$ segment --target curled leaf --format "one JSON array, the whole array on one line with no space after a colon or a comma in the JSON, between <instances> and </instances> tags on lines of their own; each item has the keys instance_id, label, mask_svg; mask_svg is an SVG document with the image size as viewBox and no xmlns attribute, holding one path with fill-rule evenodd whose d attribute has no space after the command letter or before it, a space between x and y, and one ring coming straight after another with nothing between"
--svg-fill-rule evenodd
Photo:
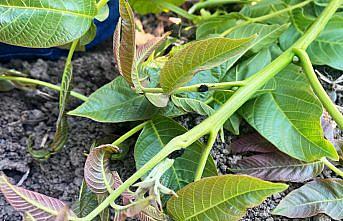
<instances>
[{"instance_id":1,"label":"curled leaf","mask_svg":"<svg viewBox=\"0 0 343 221\"><path fill-rule=\"evenodd\" d=\"M4 195L7 201L18 211L25 213L27 217L37 221L55 221L55 220L63 209L67 206L65 203L57 199L46 196L42 194L27 190L23 188L14 186L9 182L4 174L0 174L0 190ZM75 217L74 213L70 210L65 211L69 217Z\"/></svg>"},{"instance_id":2,"label":"curled leaf","mask_svg":"<svg viewBox=\"0 0 343 221\"><path fill-rule=\"evenodd\" d=\"M134 15L132 10L129 4L126 0L119 0L119 10L121 18L118 22L116 30L114 36L114 57L118 67L120 73L131 86L132 84L131 75L134 69L135 56L136 52L135 33L135 28Z\"/></svg>"},{"instance_id":3,"label":"curled leaf","mask_svg":"<svg viewBox=\"0 0 343 221\"><path fill-rule=\"evenodd\" d=\"M103 194L112 191L114 186L115 181L109 168L109 163L110 155L119 151L118 147L109 144L107 145L102 145L91 150L90 154L88 156L85 164L84 173L85 180L88 186L94 193L99 194Z\"/></svg>"}]
</instances>

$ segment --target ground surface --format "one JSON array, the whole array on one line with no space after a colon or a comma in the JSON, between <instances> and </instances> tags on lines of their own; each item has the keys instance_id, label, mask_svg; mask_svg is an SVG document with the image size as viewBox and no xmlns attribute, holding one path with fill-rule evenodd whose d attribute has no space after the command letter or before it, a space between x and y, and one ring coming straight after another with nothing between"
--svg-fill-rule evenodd
<instances>
[{"instance_id":1,"label":"ground surface","mask_svg":"<svg viewBox=\"0 0 343 221\"><path fill-rule=\"evenodd\" d=\"M60 199L71 204L77 198L79 187L82 181L85 158L83 153L88 151L91 144L94 140L110 135L114 138L128 129L125 125L100 124L86 119L78 118L69 118L70 132L68 143L61 153L54 156L46 162L36 162L27 152L28 140L30 136L36 148L40 146L44 141L52 138L58 111L57 93L43 88L39 88L43 93L21 91L17 90L5 93L0 93L0 171L4 171L16 184L24 174L29 171L28 177L23 183L23 187ZM115 71L111 53L111 42L109 41L98 48L80 57L76 57L74 61L74 89L87 95L115 77ZM28 61L13 61L2 65L26 72L31 77L49 82L56 83L60 81L60 75L63 69L64 59L55 62L39 60ZM282 193L274 195L257 208L251 209L243 220L289 220L283 218L271 216L270 212L287 193ZM227 135L225 144L217 142L212 154L217 163L219 171L224 174L231 163L241 157L230 154L229 143L235 137ZM4 200L0 195L0 221L16 221L21 220L21 216L10 207ZM125 178L133 172L134 164L132 157L127 160L115 163L114 168ZM189 116L178 119L187 127L191 127L200 122L202 118ZM317 216L311 220L331 220L324 216ZM75 107L80 103L73 99L69 108ZM337 103L342 104L342 94L338 94ZM331 177L331 173L327 171L320 176ZM51 98L41 95L48 92ZM242 130L248 132L249 128L245 126ZM332 69L322 70L329 73ZM335 73L335 78L342 73ZM297 186L292 184L291 189ZM329 89L330 85L324 85Z\"/></svg>"}]
</instances>

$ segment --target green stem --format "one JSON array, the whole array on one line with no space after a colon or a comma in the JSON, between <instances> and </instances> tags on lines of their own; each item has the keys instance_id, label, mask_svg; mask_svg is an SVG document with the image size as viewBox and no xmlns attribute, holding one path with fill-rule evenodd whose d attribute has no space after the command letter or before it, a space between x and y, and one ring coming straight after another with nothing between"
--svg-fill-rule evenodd
<instances>
[{"instance_id":1,"label":"green stem","mask_svg":"<svg viewBox=\"0 0 343 221\"><path fill-rule=\"evenodd\" d=\"M205 148L203 151L202 155L200 160L195 174L195 178L194 181L196 181L200 180L203 174L207 160L214 143L215 143L217 137L218 131L212 132L212 130L209 134L209 136L206 147Z\"/></svg>"},{"instance_id":2,"label":"green stem","mask_svg":"<svg viewBox=\"0 0 343 221\"><path fill-rule=\"evenodd\" d=\"M331 100L322 86L316 75L309 57L305 50L301 49L295 48L294 49L295 54L299 57L304 71L307 76L312 87L315 93L323 105L324 107L332 117L340 128L341 129L343 129L343 116L337 108L336 106Z\"/></svg>"},{"instance_id":3,"label":"green stem","mask_svg":"<svg viewBox=\"0 0 343 221\"><path fill-rule=\"evenodd\" d=\"M43 86L60 92L61 91L61 87L50 83L34 79L32 79L24 77L6 76L1 76L0 74L0 79L4 80L15 81L31 84ZM72 96L79 99L83 101L87 101L88 99L89 98L77 92L71 91L71 96Z\"/></svg>"},{"instance_id":4,"label":"green stem","mask_svg":"<svg viewBox=\"0 0 343 221\"><path fill-rule=\"evenodd\" d=\"M207 89L209 90L207 91L214 90L218 90L227 89L233 87L244 86L246 83L246 81L236 81L234 82L230 82L210 83L196 84L194 85L181 87L177 89L173 92L174 94L178 93L187 92L199 92L199 88L200 89L203 87ZM142 91L146 93L162 93L164 92L162 88L142 88Z\"/></svg>"},{"instance_id":5,"label":"green stem","mask_svg":"<svg viewBox=\"0 0 343 221\"><path fill-rule=\"evenodd\" d=\"M308 4L314 0L307 0L302 2L291 6L286 8L269 14L262 16L254 18L250 18L250 19L239 24L235 26L230 28L223 32L220 36L224 37L226 36L235 30L236 30L239 28L243 27L252 23L264 21L266 20L277 16L288 12L293 10L297 8L300 8Z\"/></svg>"},{"instance_id":6,"label":"green stem","mask_svg":"<svg viewBox=\"0 0 343 221\"><path fill-rule=\"evenodd\" d=\"M181 8L175 5L162 0L155 0L156 4L157 4L163 8L167 9L185 18L194 22L197 22L199 19L199 17L189 13Z\"/></svg>"},{"instance_id":7,"label":"green stem","mask_svg":"<svg viewBox=\"0 0 343 221\"><path fill-rule=\"evenodd\" d=\"M214 130L219 130L229 117L234 113L247 101L254 95L256 91L260 88L284 68L291 63L295 54L292 49L294 47L304 46L311 43L319 34L340 5L341 0L332 0L326 9L322 13L312 26L308 30L293 46L278 57L273 62L251 77L248 80L246 85L238 89L236 93L230 97L230 99L216 112L201 123L185 133L172 139L165 147L127 180L104 200L97 208L84 218L81 219L84 221L91 221L104 209L108 207L108 205L119 197L121 193L127 189L145 174L165 158L171 153L178 150L189 146L203 136Z\"/></svg>"},{"instance_id":8,"label":"green stem","mask_svg":"<svg viewBox=\"0 0 343 221\"><path fill-rule=\"evenodd\" d=\"M321 161L330 169L335 172L335 173L343 178L343 171L334 166L332 163L325 158L322 158Z\"/></svg>"},{"instance_id":9,"label":"green stem","mask_svg":"<svg viewBox=\"0 0 343 221\"><path fill-rule=\"evenodd\" d=\"M193 5L188 11L189 14L193 14L194 12L199 10L203 8L207 8L214 7L226 4L241 3L249 3L254 1L252 0L206 0L208 1L199 2Z\"/></svg>"},{"instance_id":10,"label":"green stem","mask_svg":"<svg viewBox=\"0 0 343 221\"><path fill-rule=\"evenodd\" d=\"M144 128L146 124L150 122L151 121L146 121L142 123L133 128L129 131L120 137L112 143L112 145L117 146L119 145L133 135Z\"/></svg>"}]
</instances>

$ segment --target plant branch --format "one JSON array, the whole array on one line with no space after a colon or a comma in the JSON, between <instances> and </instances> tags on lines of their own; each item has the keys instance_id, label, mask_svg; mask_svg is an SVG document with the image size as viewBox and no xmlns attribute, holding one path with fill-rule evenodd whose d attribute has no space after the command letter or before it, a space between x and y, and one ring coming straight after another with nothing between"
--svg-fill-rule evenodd
<instances>
[{"instance_id":1,"label":"plant branch","mask_svg":"<svg viewBox=\"0 0 343 221\"><path fill-rule=\"evenodd\" d=\"M129 131L120 137L112 143L112 145L117 146L119 145L134 134L143 129L147 123L151 122L150 121L146 121L142 123L133 128Z\"/></svg>"},{"instance_id":2,"label":"plant branch","mask_svg":"<svg viewBox=\"0 0 343 221\"><path fill-rule=\"evenodd\" d=\"M324 107L332 117L340 128L341 129L343 129L343 116L338 109L337 109L335 104L333 103L328 95L317 78L311 62L309 57L305 50L296 48L293 49L295 53L299 58L301 62L304 71L307 76L312 87L315 93L323 105Z\"/></svg>"},{"instance_id":3,"label":"plant branch","mask_svg":"<svg viewBox=\"0 0 343 221\"><path fill-rule=\"evenodd\" d=\"M161 7L169 10L185 18L194 22L197 22L199 19L199 17L195 15L191 14L179 7L173 4L169 3L165 1L157 0L155 0L156 4L160 5Z\"/></svg>"},{"instance_id":4,"label":"plant branch","mask_svg":"<svg viewBox=\"0 0 343 221\"><path fill-rule=\"evenodd\" d=\"M237 29L253 23L258 22L264 21L266 20L277 16L288 12L293 10L297 8L300 8L308 4L314 0L307 0L300 3L290 6L286 8L269 14L262 16L254 18L250 18L250 19L239 24L235 26L230 28L223 32L220 36L223 37L227 36L229 34L235 30L237 30Z\"/></svg>"},{"instance_id":5,"label":"plant branch","mask_svg":"<svg viewBox=\"0 0 343 221\"><path fill-rule=\"evenodd\" d=\"M50 83L34 79L23 77L10 76L0 75L0 79L3 80L15 81L24 83L37 85L47 87L49 88L60 92L61 91L61 87ZM86 96L74 91L71 91L70 95L74 97L83 101L87 101L89 99Z\"/></svg>"},{"instance_id":6,"label":"plant branch","mask_svg":"<svg viewBox=\"0 0 343 221\"><path fill-rule=\"evenodd\" d=\"M206 0L208 1L199 2L193 5L188 11L189 14L193 14L194 12L199 10L203 8L208 8L222 5L226 4L241 3L249 3L254 1L252 0Z\"/></svg>"},{"instance_id":7,"label":"plant branch","mask_svg":"<svg viewBox=\"0 0 343 221\"><path fill-rule=\"evenodd\" d=\"M325 158L325 157L320 160L330 169L335 172L335 173L343 178L343 171L339 169L335 166L328 160Z\"/></svg>"},{"instance_id":8,"label":"plant branch","mask_svg":"<svg viewBox=\"0 0 343 221\"><path fill-rule=\"evenodd\" d=\"M229 82L211 83L196 84L194 85L181 87L177 89L173 92L174 94L178 93L187 92L201 92L202 87L204 89L206 89L203 91L218 90L227 89L238 86L243 86L247 83L244 81L237 81L233 82ZM164 92L162 88L142 88L142 91L146 93L162 93Z\"/></svg>"},{"instance_id":9,"label":"plant branch","mask_svg":"<svg viewBox=\"0 0 343 221\"><path fill-rule=\"evenodd\" d=\"M173 152L189 146L203 136L214 130L219 130L229 117L234 113L247 101L255 94L255 92L271 79L284 68L291 63L295 54L292 49L294 47L304 46L308 45L316 38L339 7L342 0L332 0L320 16L302 37L289 49L283 53L270 64L254 75L247 79L247 84L237 90L237 92L231 96L229 100L212 115L190 130L183 134L174 138L157 154L112 193L94 210L84 218L81 219L84 221L91 221L104 209L108 207L108 205L119 197L121 193L127 189L151 169Z\"/></svg>"},{"instance_id":10,"label":"plant branch","mask_svg":"<svg viewBox=\"0 0 343 221\"><path fill-rule=\"evenodd\" d=\"M218 133L218 131L211 131L209 134L209 136L206 147L205 148L203 151L202 155L197 168L195 175L194 181L196 181L200 180L203 174L204 169L207 162L208 157L212 148L214 143L215 143Z\"/></svg>"}]
</instances>

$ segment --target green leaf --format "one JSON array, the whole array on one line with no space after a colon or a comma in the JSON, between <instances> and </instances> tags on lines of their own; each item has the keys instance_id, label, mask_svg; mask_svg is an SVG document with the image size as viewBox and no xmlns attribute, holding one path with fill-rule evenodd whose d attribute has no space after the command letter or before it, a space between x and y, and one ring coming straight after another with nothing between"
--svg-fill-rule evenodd
<instances>
[{"instance_id":1,"label":"green leaf","mask_svg":"<svg viewBox=\"0 0 343 221\"><path fill-rule=\"evenodd\" d=\"M188 82L193 76L197 72L201 70L211 69L213 67L218 66L227 61L229 67L233 65L249 48L253 39L251 36L251 38L239 39L215 38L197 41L190 43L179 51L171 58L167 61L160 74L160 82L162 87L165 92L169 93Z\"/></svg>"},{"instance_id":2,"label":"green leaf","mask_svg":"<svg viewBox=\"0 0 343 221\"><path fill-rule=\"evenodd\" d=\"M120 122L144 120L149 119L158 114L172 117L184 114L170 102L166 108L158 108L153 105L146 99L144 95L139 95L134 92L126 81L121 77L117 77L116 79L102 87L93 93L86 102L74 110L68 113L70 115L79 116L89 118L99 122L116 123Z\"/></svg>"},{"instance_id":3,"label":"green leaf","mask_svg":"<svg viewBox=\"0 0 343 221\"><path fill-rule=\"evenodd\" d=\"M95 15L95 19L101 22L103 22L108 18L109 14L110 13L108 4L105 4L100 10L96 16Z\"/></svg>"},{"instance_id":4,"label":"green leaf","mask_svg":"<svg viewBox=\"0 0 343 221\"><path fill-rule=\"evenodd\" d=\"M200 115L209 116L211 115L215 112L214 109L210 107L210 106L203 102L195 99L178 97L176 96L172 96L172 102L177 106L186 112L194 112Z\"/></svg>"},{"instance_id":5,"label":"green leaf","mask_svg":"<svg viewBox=\"0 0 343 221\"><path fill-rule=\"evenodd\" d=\"M190 184L177 192L178 197L173 197L168 201L167 206L168 213L172 216L173 220L177 221L198 220L238 220L243 217L247 208L255 207L264 201L270 195L283 191L289 187L285 184L272 183L248 176L240 175L223 175L225 176L220 176L205 178Z\"/></svg>"},{"instance_id":6,"label":"green leaf","mask_svg":"<svg viewBox=\"0 0 343 221\"><path fill-rule=\"evenodd\" d=\"M331 67L336 69L343 70L343 65L342 61L343 53L343 29L341 28L343 25L343 12L338 12L332 17L321 33L310 45L307 50L308 53L313 64L320 65L327 65ZM280 38L280 44L283 50L285 50L291 46L302 34L300 31L293 26L293 27L286 31Z\"/></svg>"},{"instance_id":7,"label":"green leaf","mask_svg":"<svg viewBox=\"0 0 343 221\"><path fill-rule=\"evenodd\" d=\"M98 205L96 194L93 193L87 186L85 181L83 181L80 190L80 192L78 200L76 201L72 207L72 209L78 217L84 217L94 210Z\"/></svg>"},{"instance_id":8,"label":"green leaf","mask_svg":"<svg viewBox=\"0 0 343 221\"><path fill-rule=\"evenodd\" d=\"M294 190L283 199L278 206L274 209L273 214L278 215L284 216L292 218L303 218L310 217L316 215L320 213L324 213L328 215L332 218L336 220L343 220L343 214L342 212L343 208L343 180L337 179L321 179L306 184L298 189Z\"/></svg>"},{"instance_id":9,"label":"green leaf","mask_svg":"<svg viewBox=\"0 0 343 221\"><path fill-rule=\"evenodd\" d=\"M250 24L237 29L225 37L227 37L236 39L237 38L245 38L255 34L257 34L258 37L254 40L253 46L250 50L251 52L256 53L260 51L262 49L268 47L273 43L280 37L282 33L288 29L289 25L290 24L276 25L272 25L260 24L256 23L254 24Z\"/></svg>"},{"instance_id":10,"label":"green leaf","mask_svg":"<svg viewBox=\"0 0 343 221\"><path fill-rule=\"evenodd\" d=\"M253 18L263 16L271 13L277 11L284 9L288 6L284 1L280 0L263 0L261 1L260 1L256 4L247 4L241 9L240 13L245 16ZM284 24L288 22L290 17L288 13L283 13L283 14L270 18L264 21L265 22L269 24Z\"/></svg>"},{"instance_id":11,"label":"green leaf","mask_svg":"<svg viewBox=\"0 0 343 221\"><path fill-rule=\"evenodd\" d=\"M130 85L133 85L132 81L131 76L135 69L134 64L136 53L135 28L134 15L131 8L129 4L126 0L119 0L119 6L120 18L117 24L116 30L115 30L113 42L114 42L114 59L117 65L118 69L120 73L126 80Z\"/></svg>"},{"instance_id":12,"label":"green leaf","mask_svg":"<svg viewBox=\"0 0 343 221\"><path fill-rule=\"evenodd\" d=\"M164 8L159 5L158 2L165 2L173 4L177 6L178 6L184 3L186 1L184 0L152 0L148 1L144 0L129 0L130 5L132 6L137 13L144 15L150 13L160 13Z\"/></svg>"},{"instance_id":13,"label":"green leaf","mask_svg":"<svg viewBox=\"0 0 343 221\"><path fill-rule=\"evenodd\" d=\"M11 0L13 1L0 1L0 41L4 43L26 47L43 48L64 45L77 39L87 32L93 20L97 13L96 4L96 0L76 0L66 5L63 1L51 0L29 1Z\"/></svg>"},{"instance_id":14,"label":"green leaf","mask_svg":"<svg viewBox=\"0 0 343 221\"><path fill-rule=\"evenodd\" d=\"M321 128L320 120L323 110L321 104L313 92L305 75L301 72L301 68L294 65L289 65L267 84L264 88L275 88L275 90L269 91L254 99L249 101L241 108L239 112L251 126L252 126L263 136L283 152L297 159L308 162L314 161L326 156L337 161L338 155L333 145L328 141L324 139L323 132Z\"/></svg>"},{"instance_id":15,"label":"green leaf","mask_svg":"<svg viewBox=\"0 0 343 221\"><path fill-rule=\"evenodd\" d=\"M169 102L169 95L167 95L160 93L146 93L145 96L154 106L162 108L167 106Z\"/></svg>"},{"instance_id":16,"label":"green leaf","mask_svg":"<svg viewBox=\"0 0 343 221\"><path fill-rule=\"evenodd\" d=\"M173 138L186 132L186 129L173 120L165 117L157 117L147 124L141 133L136 143L134 153L137 169L139 169L159 152ZM204 147L199 141L197 141L187 148L181 156L176 158L172 168L165 173L161 180L162 184L175 191L181 189L181 188L194 180L195 173ZM214 176L218 174L212 157L209 157L204 172L204 176Z\"/></svg>"}]
</instances>

